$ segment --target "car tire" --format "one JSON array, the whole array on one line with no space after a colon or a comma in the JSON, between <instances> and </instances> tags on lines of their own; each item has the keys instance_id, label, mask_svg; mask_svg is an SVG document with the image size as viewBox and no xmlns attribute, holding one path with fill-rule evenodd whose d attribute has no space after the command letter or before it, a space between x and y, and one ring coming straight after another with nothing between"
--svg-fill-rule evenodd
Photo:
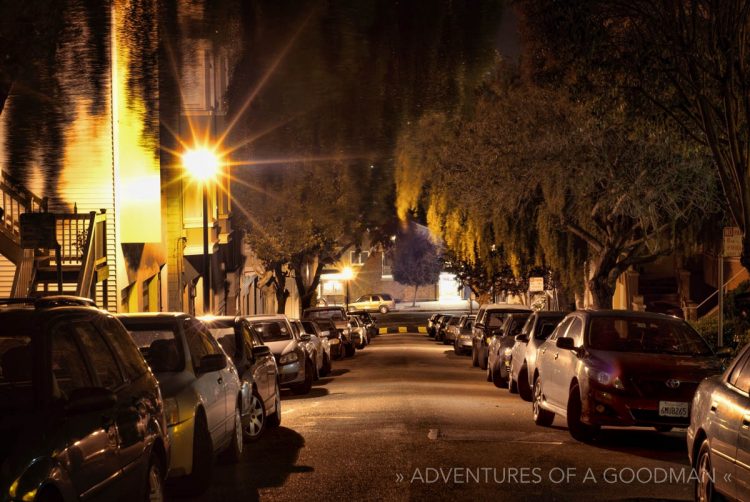
<instances>
[{"instance_id":1,"label":"car tire","mask_svg":"<svg viewBox=\"0 0 750 502\"><path fill-rule=\"evenodd\" d=\"M471 350L472 352L471 357L472 355L472 367L478 367L479 365L478 361L478 357L476 349L473 345Z\"/></svg>"},{"instance_id":2,"label":"car tire","mask_svg":"<svg viewBox=\"0 0 750 502\"><path fill-rule=\"evenodd\" d=\"M568 400L567 413L567 423L570 435L578 441L586 443L592 441L595 437L600 427L587 424L582 421L582 403L579 385L575 384L571 388Z\"/></svg>"},{"instance_id":3,"label":"car tire","mask_svg":"<svg viewBox=\"0 0 750 502\"><path fill-rule=\"evenodd\" d=\"M212 479L214 459L212 441L205 417L202 413L198 413L195 418L194 435L192 456L193 460L191 473L187 477L188 491L197 495L205 492L208 488Z\"/></svg>"},{"instance_id":4,"label":"car tire","mask_svg":"<svg viewBox=\"0 0 750 502\"><path fill-rule=\"evenodd\" d=\"M255 389L251 395L249 415L247 418L247 422L243 424L243 436L246 441L257 441L261 436L265 428L266 419L265 408L263 400Z\"/></svg>"},{"instance_id":5,"label":"car tire","mask_svg":"<svg viewBox=\"0 0 750 502\"><path fill-rule=\"evenodd\" d=\"M241 417L241 410L238 403L235 407L234 416L234 428L232 432L230 443L223 453L222 458L228 463L237 463L241 460L244 443L244 432Z\"/></svg>"},{"instance_id":6,"label":"car tire","mask_svg":"<svg viewBox=\"0 0 750 502\"><path fill-rule=\"evenodd\" d=\"M388 307L384 305L383 305L378 308L380 309L378 309L381 314L387 314L389 311Z\"/></svg>"},{"instance_id":7,"label":"car tire","mask_svg":"<svg viewBox=\"0 0 750 502\"><path fill-rule=\"evenodd\" d=\"M517 394L519 393L518 388L518 383L514 380L511 378L509 378L509 382L508 387L509 393L513 394Z\"/></svg>"},{"instance_id":8,"label":"car tire","mask_svg":"<svg viewBox=\"0 0 750 502\"><path fill-rule=\"evenodd\" d=\"M320 378L320 373L319 371L316 363L317 359L317 354L313 352L311 359L311 363L313 367L313 380L317 382Z\"/></svg>"},{"instance_id":9,"label":"car tire","mask_svg":"<svg viewBox=\"0 0 750 502\"><path fill-rule=\"evenodd\" d=\"M533 393L529 385L528 380L528 370L526 365L524 364L521 369L519 373L518 380L518 392L521 398L527 402L531 402L533 397Z\"/></svg>"},{"instance_id":10,"label":"car tire","mask_svg":"<svg viewBox=\"0 0 750 502\"><path fill-rule=\"evenodd\" d=\"M161 460L158 455L152 453L146 477L144 488L144 496L142 500L159 502L164 500L164 469Z\"/></svg>"},{"instance_id":11,"label":"car tire","mask_svg":"<svg viewBox=\"0 0 750 502\"><path fill-rule=\"evenodd\" d=\"M533 419L536 425L548 427L552 425L555 415L554 413L544 409L541 407L542 397L542 386L541 378L537 377L534 387L534 397L532 407L533 415Z\"/></svg>"},{"instance_id":12,"label":"car tire","mask_svg":"<svg viewBox=\"0 0 750 502\"><path fill-rule=\"evenodd\" d=\"M696 479L694 486L694 492L695 500L713 501L719 499L719 495L716 491L713 482L714 473L710 457L710 449L708 439L705 439L701 445L699 452L695 459L694 471Z\"/></svg>"},{"instance_id":13,"label":"car tire","mask_svg":"<svg viewBox=\"0 0 750 502\"><path fill-rule=\"evenodd\" d=\"M454 354L459 355L460 355L461 352L458 347L458 344L454 342Z\"/></svg>"},{"instance_id":14,"label":"car tire","mask_svg":"<svg viewBox=\"0 0 750 502\"><path fill-rule=\"evenodd\" d=\"M344 347L342 343L339 343L338 348L336 355L336 359L339 360L343 359L344 357L345 352Z\"/></svg>"},{"instance_id":15,"label":"car tire","mask_svg":"<svg viewBox=\"0 0 750 502\"><path fill-rule=\"evenodd\" d=\"M282 414L280 390L277 382L275 388L275 409L274 413L268 416L266 420L268 427L275 428L279 427L281 423Z\"/></svg>"},{"instance_id":16,"label":"car tire","mask_svg":"<svg viewBox=\"0 0 750 502\"><path fill-rule=\"evenodd\" d=\"M477 356L479 368L483 370L486 370L488 365L488 355L483 357L478 354Z\"/></svg>"},{"instance_id":17,"label":"car tire","mask_svg":"<svg viewBox=\"0 0 750 502\"><path fill-rule=\"evenodd\" d=\"M309 393L311 389L313 380L313 374L314 370L312 365L308 359L305 364L305 377L303 382L292 386L292 390L294 394L300 395L304 395Z\"/></svg>"},{"instance_id":18,"label":"car tire","mask_svg":"<svg viewBox=\"0 0 750 502\"><path fill-rule=\"evenodd\" d=\"M496 365L490 369L488 363L488 372L491 373L491 380L496 388L502 388L506 387L506 381L502 377L499 369Z\"/></svg>"},{"instance_id":19,"label":"car tire","mask_svg":"<svg viewBox=\"0 0 750 502\"><path fill-rule=\"evenodd\" d=\"M331 373L332 365L331 358L328 354L324 353L323 358L323 366L320 372L321 376L327 376Z\"/></svg>"},{"instance_id":20,"label":"car tire","mask_svg":"<svg viewBox=\"0 0 750 502\"><path fill-rule=\"evenodd\" d=\"M356 354L356 349L353 343L351 343L346 346L345 353L346 353L346 357L352 357Z\"/></svg>"}]
</instances>

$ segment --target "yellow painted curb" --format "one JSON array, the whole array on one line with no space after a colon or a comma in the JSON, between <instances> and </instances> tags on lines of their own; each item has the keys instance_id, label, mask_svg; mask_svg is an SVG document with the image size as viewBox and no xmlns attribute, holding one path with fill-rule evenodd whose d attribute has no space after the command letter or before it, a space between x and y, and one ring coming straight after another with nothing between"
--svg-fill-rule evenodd
<instances>
[{"instance_id":1,"label":"yellow painted curb","mask_svg":"<svg viewBox=\"0 0 750 502\"><path fill-rule=\"evenodd\" d=\"M398 332L401 333L407 333L407 328L405 327L398 327Z\"/></svg>"},{"instance_id":2,"label":"yellow painted curb","mask_svg":"<svg viewBox=\"0 0 750 502\"><path fill-rule=\"evenodd\" d=\"M387 334L388 330L388 328L382 327L380 328L379 329L379 334Z\"/></svg>"},{"instance_id":3,"label":"yellow painted curb","mask_svg":"<svg viewBox=\"0 0 750 502\"><path fill-rule=\"evenodd\" d=\"M418 332L421 333L427 333L427 328L423 326L419 326L418 328Z\"/></svg>"}]
</instances>

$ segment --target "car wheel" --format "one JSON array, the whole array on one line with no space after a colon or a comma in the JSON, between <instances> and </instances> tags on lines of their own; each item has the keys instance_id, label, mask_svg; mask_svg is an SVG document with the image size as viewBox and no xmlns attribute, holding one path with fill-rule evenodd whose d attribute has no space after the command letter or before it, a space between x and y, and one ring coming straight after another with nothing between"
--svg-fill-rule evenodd
<instances>
[{"instance_id":1,"label":"car wheel","mask_svg":"<svg viewBox=\"0 0 750 502\"><path fill-rule=\"evenodd\" d=\"M193 459L192 464L192 472L188 475L187 483L189 486L189 492L196 494L201 494L207 490L211 481L213 469L213 445L209 430L203 413L198 413L195 418L193 449L192 455Z\"/></svg>"},{"instance_id":2,"label":"car wheel","mask_svg":"<svg viewBox=\"0 0 750 502\"><path fill-rule=\"evenodd\" d=\"M275 388L275 409L274 413L267 417L267 423L269 427L274 428L279 427L281 423L282 408L281 407L280 390L277 382Z\"/></svg>"},{"instance_id":3,"label":"car wheel","mask_svg":"<svg viewBox=\"0 0 750 502\"><path fill-rule=\"evenodd\" d=\"M472 359L472 367L477 367L479 366L478 361L478 357L476 349L473 345L472 348L472 355L471 353Z\"/></svg>"},{"instance_id":4,"label":"car wheel","mask_svg":"<svg viewBox=\"0 0 750 502\"><path fill-rule=\"evenodd\" d=\"M671 426L656 426L654 427L657 432L663 433L667 433L673 430L673 427Z\"/></svg>"},{"instance_id":5,"label":"car wheel","mask_svg":"<svg viewBox=\"0 0 750 502\"><path fill-rule=\"evenodd\" d=\"M348 357L352 357L355 355L356 351L356 349L353 343L351 343L346 346L346 350L345 350L347 358Z\"/></svg>"},{"instance_id":6,"label":"car wheel","mask_svg":"<svg viewBox=\"0 0 750 502\"><path fill-rule=\"evenodd\" d=\"M164 482L163 469L161 465L161 462L157 455L152 454L152 455L149 465L145 487L145 495L144 499L150 502L162 502L164 499Z\"/></svg>"},{"instance_id":7,"label":"car wheel","mask_svg":"<svg viewBox=\"0 0 750 502\"><path fill-rule=\"evenodd\" d=\"M303 382L292 387L293 392L298 395L303 395L309 393L311 389L313 380L313 367L309 360L305 363L305 378Z\"/></svg>"},{"instance_id":8,"label":"car wheel","mask_svg":"<svg viewBox=\"0 0 750 502\"><path fill-rule=\"evenodd\" d=\"M318 354L314 353L311 358L311 362L313 367L313 380L315 381L319 380L320 376L320 373L317 366L317 355Z\"/></svg>"},{"instance_id":9,"label":"car wheel","mask_svg":"<svg viewBox=\"0 0 750 502\"><path fill-rule=\"evenodd\" d=\"M590 442L595 436L600 427L586 424L582 420L582 405L580 391L578 384L572 386L568 400L567 413L567 422L570 435L575 439L582 442Z\"/></svg>"},{"instance_id":10,"label":"car wheel","mask_svg":"<svg viewBox=\"0 0 750 502\"><path fill-rule=\"evenodd\" d=\"M531 389L528 382L528 371L526 365L524 364L521 369L518 378L518 391L521 398L526 401L531 402L533 397Z\"/></svg>"},{"instance_id":11,"label":"car wheel","mask_svg":"<svg viewBox=\"0 0 750 502\"><path fill-rule=\"evenodd\" d=\"M534 389L533 412L533 418L536 425L550 427L554 420L555 414L547 410L543 409L541 405L542 401L542 385L541 378L537 378L535 382Z\"/></svg>"},{"instance_id":12,"label":"car wheel","mask_svg":"<svg viewBox=\"0 0 750 502\"><path fill-rule=\"evenodd\" d=\"M324 352L323 359L323 366L321 371L321 375L323 376L327 376L330 374L332 367L331 359L329 355L325 353Z\"/></svg>"},{"instance_id":13,"label":"car wheel","mask_svg":"<svg viewBox=\"0 0 750 502\"><path fill-rule=\"evenodd\" d=\"M389 311L388 307L384 305L383 305L378 308L380 309L378 309L381 314L387 314Z\"/></svg>"},{"instance_id":14,"label":"car wheel","mask_svg":"<svg viewBox=\"0 0 750 502\"><path fill-rule=\"evenodd\" d=\"M244 438L249 441L255 441L260 437L264 429L265 421L265 409L262 398L258 395L257 391L253 391L250 401L249 411L249 415L243 425Z\"/></svg>"},{"instance_id":15,"label":"car wheel","mask_svg":"<svg viewBox=\"0 0 750 502\"><path fill-rule=\"evenodd\" d=\"M518 384L514 379L510 378L509 381L508 387L509 393L514 394L518 394Z\"/></svg>"},{"instance_id":16,"label":"car wheel","mask_svg":"<svg viewBox=\"0 0 750 502\"><path fill-rule=\"evenodd\" d=\"M505 388L505 379L501 376L499 368L498 368L497 364L490 370L487 371L491 371L493 384L498 388ZM489 363L488 366L489 368Z\"/></svg>"},{"instance_id":17,"label":"car wheel","mask_svg":"<svg viewBox=\"0 0 750 502\"><path fill-rule=\"evenodd\" d=\"M244 442L244 434L240 407L237 405L234 412L234 426L231 437L230 443L226 450L224 451L223 456L226 462L231 463L236 463L240 461L242 455Z\"/></svg>"},{"instance_id":18,"label":"car wheel","mask_svg":"<svg viewBox=\"0 0 750 502\"><path fill-rule=\"evenodd\" d=\"M338 345L338 349L336 355L336 359L339 360L343 359L344 357L344 347L342 343L339 343Z\"/></svg>"},{"instance_id":19,"label":"car wheel","mask_svg":"<svg viewBox=\"0 0 750 502\"><path fill-rule=\"evenodd\" d=\"M483 370L487 369L488 363L488 355L483 356L478 353L477 356L479 368Z\"/></svg>"},{"instance_id":20,"label":"car wheel","mask_svg":"<svg viewBox=\"0 0 750 502\"><path fill-rule=\"evenodd\" d=\"M695 488L695 500L702 502L710 502L719 498L714 486L713 481L714 472L711 464L709 443L707 439L702 443L698 454L696 458L694 471L696 475Z\"/></svg>"},{"instance_id":21,"label":"car wheel","mask_svg":"<svg viewBox=\"0 0 750 502\"><path fill-rule=\"evenodd\" d=\"M458 355L461 353L458 347L458 344L454 342L454 352L457 356Z\"/></svg>"}]
</instances>

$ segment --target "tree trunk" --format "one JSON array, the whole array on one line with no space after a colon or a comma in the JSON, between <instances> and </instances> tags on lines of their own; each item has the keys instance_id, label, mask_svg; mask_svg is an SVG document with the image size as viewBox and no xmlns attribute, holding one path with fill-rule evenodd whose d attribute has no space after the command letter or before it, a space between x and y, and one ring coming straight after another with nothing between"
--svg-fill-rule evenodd
<instances>
[{"instance_id":1,"label":"tree trunk","mask_svg":"<svg viewBox=\"0 0 750 502\"><path fill-rule=\"evenodd\" d=\"M289 293L285 286L286 286L287 272L283 270L283 264L273 264L274 282L274 288L277 304L277 314L285 314L285 308Z\"/></svg>"},{"instance_id":2,"label":"tree trunk","mask_svg":"<svg viewBox=\"0 0 750 502\"><path fill-rule=\"evenodd\" d=\"M302 272L303 260L295 260L293 263L294 276L300 299L300 312L313 306L313 300L317 290L324 265L322 261L318 260L312 279L311 283L306 285L303 280L304 276Z\"/></svg>"},{"instance_id":3,"label":"tree trunk","mask_svg":"<svg viewBox=\"0 0 750 502\"><path fill-rule=\"evenodd\" d=\"M614 292L614 288L609 285L606 277L596 276L588 280L588 286L592 296L593 305L591 306L595 309L612 309L612 304Z\"/></svg>"},{"instance_id":4,"label":"tree trunk","mask_svg":"<svg viewBox=\"0 0 750 502\"><path fill-rule=\"evenodd\" d=\"M416 300L418 288L420 286L417 286L419 285L415 286L415 290L413 300L413 302L412 306L415 307L416 305Z\"/></svg>"},{"instance_id":5,"label":"tree trunk","mask_svg":"<svg viewBox=\"0 0 750 502\"><path fill-rule=\"evenodd\" d=\"M616 267L617 263L617 251L610 249L604 249L602 252L588 263L588 276L587 285L592 297L593 304L591 308L598 309L611 309L617 277Z\"/></svg>"}]
</instances>

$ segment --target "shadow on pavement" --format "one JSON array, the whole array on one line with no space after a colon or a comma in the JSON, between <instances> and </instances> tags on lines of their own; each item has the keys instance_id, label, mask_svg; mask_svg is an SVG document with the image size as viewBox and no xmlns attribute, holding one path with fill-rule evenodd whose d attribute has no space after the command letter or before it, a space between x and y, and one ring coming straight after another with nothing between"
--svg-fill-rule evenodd
<instances>
[{"instance_id":1,"label":"shadow on pavement","mask_svg":"<svg viewBox=\"0 0 750 502\"><path fill-rule=\"evenodd\" d=\"M632 429L605 429L601 430L596 440L590 444L594 447L616 451L651 459L670 461L688 465L688 458L686 446L685 431L666 433L660 433L654 430Z\"/></svg>"},{"instance_id":2,"label":"shadow on pavement","mask_svg":"<svg viewBox=\"0 0 750 502\"><path fill-rule=\"evenodd\" d=\"M313 388L307 394L299 395L295 394L290 391L283 390L281 394L284 401L294 401L299 400L312 399L324 397L330 394L330 393L326 388L313 386Z\"/></svg>"},{"instance_id":3,"label":"shadow on pavement","mask_svg":"<svg viewBox=\"0 0 750 502\"><path fill-rule=\"evenodd\" d=\"M329 376L330 377L340 376L350 372L350 370L348 369L339 369L333 368Z\"/></svg>"},{"instance_id":4,"label":"shadow on pavement","mask_svg":"<svg viewBox=\"0 0 750 502\"><path fill-rule=\"evenodd\" d=\"M219 500L223 502L259 500L259 489L282 486L291 473L308 473L313 471L313 467L296 465L300 450L305 446L305 438L295 431L284 427L273 429L267 429L261 439L255 443L245 443L245 450L239 463L235 464L225 464L219 463L215 465L212 481L209 489L199 496L187 497L178 497L168 492L168 499L184 501L198 501Z\"/></svg>"}]
</instances>

